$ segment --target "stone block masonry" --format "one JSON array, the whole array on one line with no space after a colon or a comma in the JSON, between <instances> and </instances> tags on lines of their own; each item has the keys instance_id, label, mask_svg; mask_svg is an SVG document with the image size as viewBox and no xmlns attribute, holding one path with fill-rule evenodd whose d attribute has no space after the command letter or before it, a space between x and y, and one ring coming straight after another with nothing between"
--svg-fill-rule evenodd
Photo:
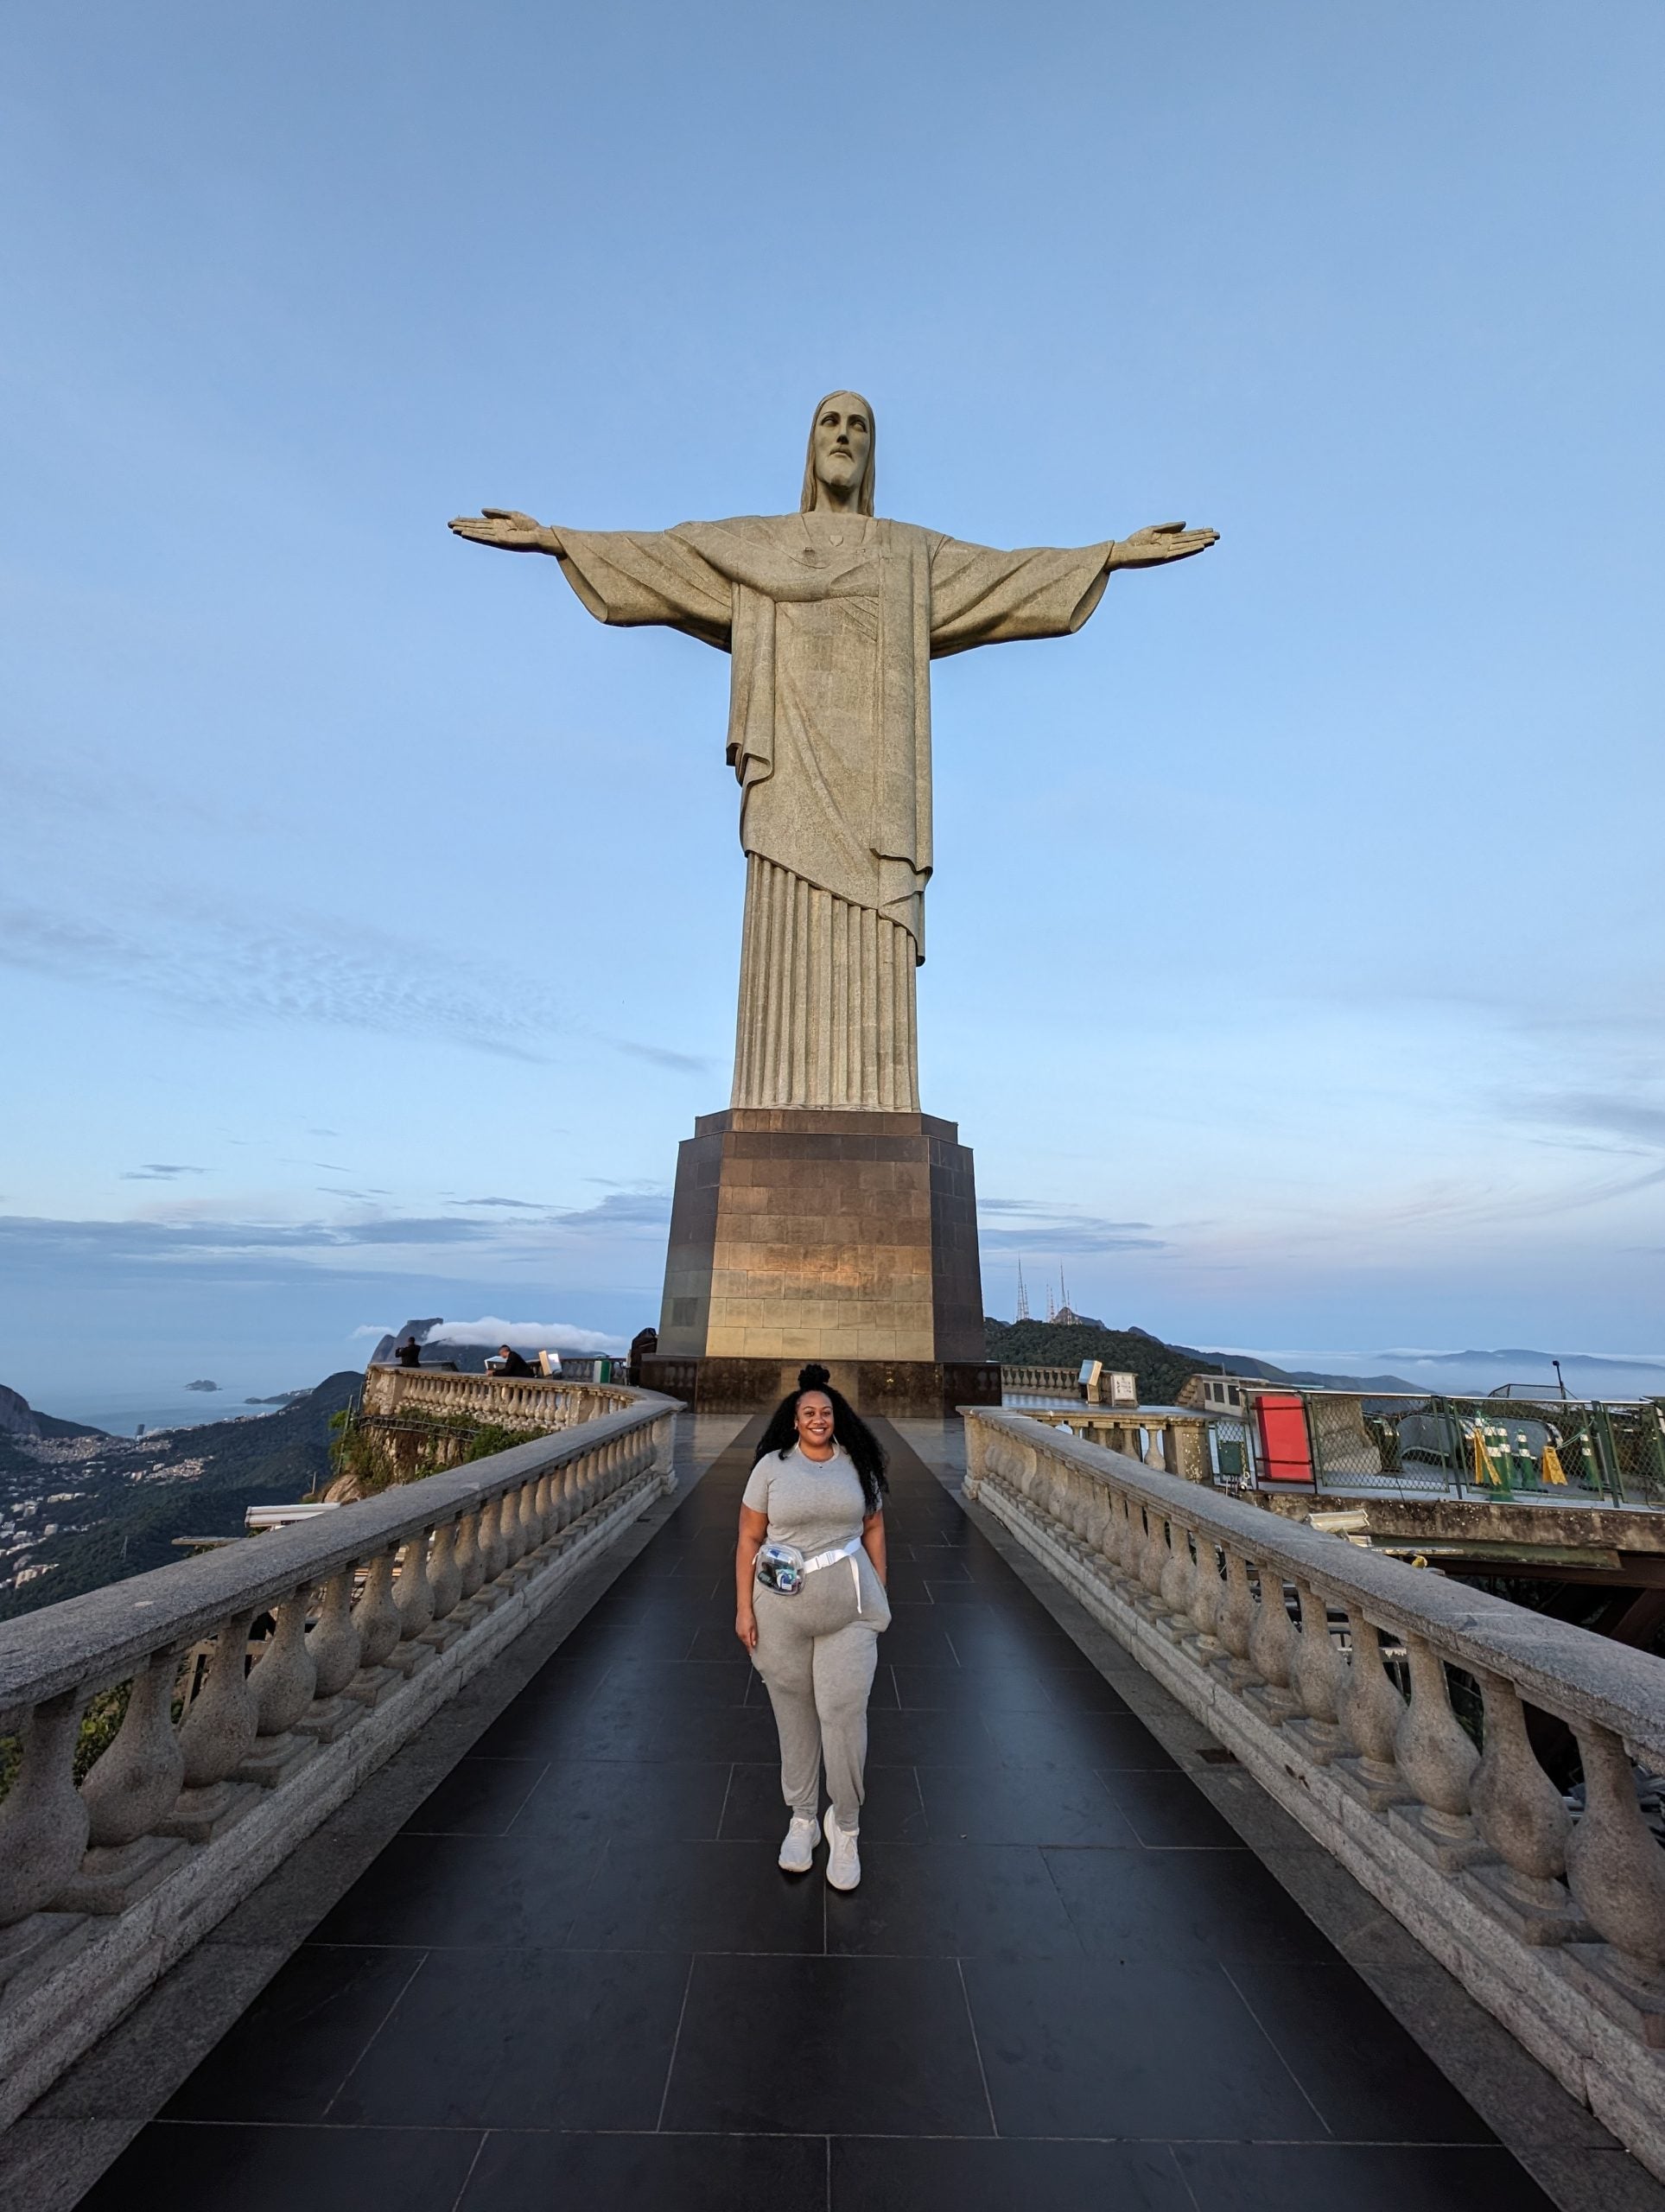
<instances>
[{"instance_id":1,"label":"stone block masonry","mask_svg":"<svg viewBox=\"0 0 1665 2212\"><path fill-rule=\"evenodd\" d=\"M919 1113L740 1108L701 1117L679 1154L655 1377L660 1387L678 1389L667 1363L721 1363L725 1403L760 1404L805 1359L861 1374L869 1409L910 1411L944 1402L944 1369L976 1370L956 1377L974 1400L999 1398L997 1370L986 1376L972 1156L952 1122ZM692 1393L702 1404L717 1402L705 1389Z\"/></svg>"}]
</instances>

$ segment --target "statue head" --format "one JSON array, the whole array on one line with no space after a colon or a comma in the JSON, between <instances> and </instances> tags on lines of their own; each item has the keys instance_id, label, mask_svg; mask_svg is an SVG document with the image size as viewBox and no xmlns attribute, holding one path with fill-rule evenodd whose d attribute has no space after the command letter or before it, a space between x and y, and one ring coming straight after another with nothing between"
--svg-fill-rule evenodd
<instances>
[{"instance_id":1,"label":"statue head","mask_svg":"<svg viewBox=\"0 0 1665 2212\"><path fill-rule=\"evenodd\" d=\"M800 505L801 512L834 504L826 495L828 489L841 493L855 486L855 511L867 516L874 514L874 450L876 434L873 410L862 396L847 390L829 393L816 408L810 429Z\"/></svg>"}]
</instances>

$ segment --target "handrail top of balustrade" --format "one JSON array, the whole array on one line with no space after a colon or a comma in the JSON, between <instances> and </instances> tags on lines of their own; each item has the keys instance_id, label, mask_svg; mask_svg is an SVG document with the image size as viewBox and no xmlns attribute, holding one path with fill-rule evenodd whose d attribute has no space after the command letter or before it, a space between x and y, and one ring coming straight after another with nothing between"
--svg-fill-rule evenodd
<instances>
[{"instance_id":1,"label":"handrail top of balustrade","mask_svg":"<svg viewBox=\"0 0 1665 2212\"><path fill-rule=\"evenodd\" d=\"M1247 1554L1308 1581L1323 1598L1358 1605L1377 1625L1423 1636L1454 1664L1488 1669L1511 1681L1531 1701L1570 1720L1587 1720L1611 1730L1665 1770L1665 1660L1384 1554L1370 1552L1185 1479L1151 1470L1134 1459L1007 1409L969 1406L960 1408L965 1421L1005 1430L1020 1441L1071 1462L1098 1480L1109 1478Z\"/></svg>"},{"instance_id":2,"label":"handrail top of balustrade","mask_svg":"<svg viewBox=\"0 0 1665 2212\"><path fill-rule=\"evenodd\" d=\"M264 1609L305 1584L315 1584L601 1445L683 1410L678 1400L639 1391L637 1404L507 1448L484 1459L401 1484L323 1515L195 1555L54 1604L0 1626L0 1728L13 1726L29 1707L74 1688L95 1691L122 1681L151 1652L191 1643L241 1611Z\"/></svg>"},{"instance_id":3,"label":"handrail top of balustrade","mask_svg":"<svg viewBox=\"0 0 1665 2212\"><path fill-rule=\"evenodd\" d=\"M657 1395L617 1379L606 1382L562 1374L546 1376L537 1373L525 1376L508 1376L485 1370L464 1370L437 1366L408 1368L396 1362L369 1362L365 1373L384 1373L397 1376L414 1376L450 1385L469 1382L523 1384L547 1388L615 1392L625 1397L651 1397Z\"/></svg>"}]
</instances>

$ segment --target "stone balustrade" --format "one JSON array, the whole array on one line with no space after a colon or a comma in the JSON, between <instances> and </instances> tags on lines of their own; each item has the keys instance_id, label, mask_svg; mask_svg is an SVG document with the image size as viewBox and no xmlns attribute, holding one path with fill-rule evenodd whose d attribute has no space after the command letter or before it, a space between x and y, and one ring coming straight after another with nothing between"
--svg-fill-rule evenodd
<instances>
[{"instance_id":1,"label":"stone balustrade","mask_svg":"<svg viewBox=\"0 0 1665 2212\"><path fill-rule=\"evenodd\" d=\"M581 1564L625 1533L650 1498L671 1489L673 1402L648 1393L583 1389L613 1403L575 1426L317 1516L70 1599L0 1627L0 1733L21 1739L21 1758L0 1810L0 2123L3 2126L445 1702L568 1586ZM126 1689L119 1730L77 1784L80 1723L89 1701ZM434 1377L467 1387L486 1378ZM251 1648L257 1622L271 1627Z\"/></svg>"},{"instance_id":2,"label":"stone balustrade","mask_svg":"<svg viewBox=\"0 0 1665 2212\"><path fill-rule=\"evenodd\" d=\"M1665 1662L1145 1466L1017 1413L967 1408L967 1495L1001 1522L1247 1769L1655 2174L1665 2178L1665 1855L1639 1810L1632 1761L1665 1773ZM1562 1720L1578 1739L1586 1795L1574 1815L1531 1750L1529 1710ZM1452 1699L1453 1674L1474 1684L1467 1728Z\"/></svg>"},{"instance_id":3,"label":"stone balustrade","mask_svg":"<svg viewBox=\"0 0 1665 2212\"><path fill-rule=\"evenodd\" d=\"M413 1412L440 1418L460 1417L486 1425L542 1433L575 1426L627 1408L640 1395L624 1385L573 1381L562 1377L510 1377L493 1374L454 1372L434 1368L405 1369L395 1364L377 1364L367 1369L362 1408L364 1414L388 1418Z\"/></svg>"},{"instance_id":4,"label":"stone balustrade","mask_svg":"<svg viewBox=\"0 0 1665 2212\"><path fill-rule=\"evenodd\" d=\"M1001 1371L1002 1390L1037 1395L1048 1395L1079 1397L1079 1368L1067 1365L1001 1365Z\"/></svg>"},{"instance_id":5,"label":"stone balustrade","mask_svg":"<svg viewBox=\"0 0 1665 2212\"><path fill-rule=\"evenodd\" d=\"M1096 1408L1085 1404L1070 1408L1024 1408L1025 1417L1065 1429L1085 1440L1137 1460L1155 1471L1172 1473L1192 1482L1212 1482L1213 1476L1207 1438L1212 1418L1174 1408Z\"/></svg>"}]
</instances>

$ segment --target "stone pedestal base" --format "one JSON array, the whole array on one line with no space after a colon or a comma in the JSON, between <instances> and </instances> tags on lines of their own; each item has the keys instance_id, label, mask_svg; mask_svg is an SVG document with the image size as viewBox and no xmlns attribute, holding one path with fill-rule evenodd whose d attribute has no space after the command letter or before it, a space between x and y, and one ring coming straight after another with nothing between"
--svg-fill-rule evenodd
<instances>
[{"instance_id":1,"label":"stone pedestal base","mask_svg":"<svg viewBox=\"0 0 1665 2212\"><path fill-rule=\"evenodd\" d=\"M756 1410L785 1394L804 1361L822 1361L855 1404L876 1413L935 1413L958 1402L998 1403L998 1370L986 1361L971 1154L953 1123L918 1113L738 1108L698 1118L695 1136L680 1146L658 1351L642 1362L641 1382L708 1410Z\"/></svg>"},{"instance_id":2,"label":"stone pedestal base","mask_svg":"<svg viewBox=\"0 0 1665 2212\"><path fill-rule=\"evenodd\" d=\"M841 1361L826 1359L832 1383L862 1414L886 1417L941 1414L967 1404L998 1405L1001 1402L1000 1369L996 1363ZM758 1412L770 1410L795 1386L802 1359L773 1360L721 1358L672 1359L648 1356L642 1362L642 1388L675 1397L699 1412Z\"/></svg>"}]
</instances>

